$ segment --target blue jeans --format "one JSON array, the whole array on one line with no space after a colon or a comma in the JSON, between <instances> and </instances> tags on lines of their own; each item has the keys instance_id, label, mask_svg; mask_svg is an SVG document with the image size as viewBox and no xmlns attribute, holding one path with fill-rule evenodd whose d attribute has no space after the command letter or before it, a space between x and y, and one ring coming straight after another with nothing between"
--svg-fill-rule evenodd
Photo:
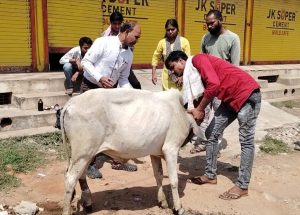
<instances>
[{"instance_id":1,"label":"blue jeans","mask_svg":"<svg viewBox=\"0 0 300 215\"><path fill-rule=\"evenodd\" d=\"M71 63L65 63L63 66L64 73L66 78L66 88L69 89L74 87L73 84L72 80L71 79L74 73L77 71L77 67L72 65Z\"/></svg>"},{"instance_id":2,"label":"blue jeans","mask_svg":"<svg viewBox=\"0 0 300 215\"><path fill-rule=\"evenodd\" d=\"M238 180L235 184L239 187L243 189L247 189L250 181L254 157L254 152L255 148L254 139L256 122L258 115L260 111L261 103L261 94L259 89L254 90L238 112L236 112L227 104L222 102L220 106L217 110L213 119L208 127L206 131L206 136L208 140L206 146L206 160L205 175L212 179L216 178L217 174L217 163L218 143L218 139L228 125L230 125L237 117L239 124L239 139L241 147L241 157Z\"/></svg>"}]
</instances>

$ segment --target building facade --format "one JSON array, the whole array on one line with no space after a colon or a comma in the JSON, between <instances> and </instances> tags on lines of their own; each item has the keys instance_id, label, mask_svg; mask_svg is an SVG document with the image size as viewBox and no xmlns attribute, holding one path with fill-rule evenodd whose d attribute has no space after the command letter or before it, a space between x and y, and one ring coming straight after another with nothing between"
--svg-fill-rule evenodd
<instances>
[{"instance_id":1,"label":"building facade","mask_svg":"<svg viewBox=\"0 0 300 215\"><path fill-rule=\"evenodd\" d=\"M116 9L124 15L125 20L135 20L139 22L142 28L142 36L134 51L134 68L150 68L152 56L159 40L164 37L165 32L164 25L167 19L176 18L180 26L180 34L190 40L192 54L198 53L200 49L200 42L202 37L207 31L205 23L205 14L211 9L220 9L223 15L225 27L238 34L241 41L241 64L265 64L300 63L300 41L297 36L300 29L300 18L299 20L300 0L267 0L263 1L257 0L136 0L75 0L71 1L51 0L1 0L0 11L2 18L0 22L1 29L0 36L0 73L50 71L52 66L59 62L51 56L61 56L71 48L77 45L80 37L87 36L94 40L109 26L109 15Z\"/></svg>"}]
</instances>

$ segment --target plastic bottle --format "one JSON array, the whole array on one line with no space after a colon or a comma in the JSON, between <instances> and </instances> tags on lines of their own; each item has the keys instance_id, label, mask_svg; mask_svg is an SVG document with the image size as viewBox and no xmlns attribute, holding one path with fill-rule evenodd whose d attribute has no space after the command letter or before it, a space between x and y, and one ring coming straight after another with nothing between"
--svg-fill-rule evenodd
<instances>
[{"instance_id":1,"label":"plastic bottle","mask_svg":"<svg viewBox=\"0 0 300 215\"><path fill-rule=\"evenodd\" d=\"M42 99L39 99L38 104L38 111L43 111L44 110L43 107L43 103Z\"/></svg>"}]
</instances>

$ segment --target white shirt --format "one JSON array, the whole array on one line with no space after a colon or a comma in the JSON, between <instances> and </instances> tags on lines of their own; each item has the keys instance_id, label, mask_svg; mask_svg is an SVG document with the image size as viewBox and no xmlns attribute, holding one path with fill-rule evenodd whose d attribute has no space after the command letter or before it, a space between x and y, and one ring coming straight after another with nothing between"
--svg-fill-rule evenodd
<instances>
[{"instance_id":1,"label":"white shirt","mask_svg":"<svg viewBox=\"0 0 300 215\"><path fill-rule=\"evenodd\" d=\"M109 77L113 80L113 84L119 83L120 87L132 87L129 83L128 78L133 59L133 54L129 47L127 50L123 48L118 36L111 36L107 37L102 37L95 40L95 41L84 57L81 62L84 72L84 77L91 82L101 87L100 80L102 76Z\"/></svg>"},{"instance_id":2,"label":"white shirt","mask_svg":"<svg viewBox=\"0 0 300 215\"><path fill-rule=\"evenodd\" d=\"M70 50L60 59L59 63L62 64L69 63L69 60L72 59L80 59L80 60L82 59L81 55L81 51L80 46L76 46L78 47L75 47Z\"/></svg>"}]
</instances>

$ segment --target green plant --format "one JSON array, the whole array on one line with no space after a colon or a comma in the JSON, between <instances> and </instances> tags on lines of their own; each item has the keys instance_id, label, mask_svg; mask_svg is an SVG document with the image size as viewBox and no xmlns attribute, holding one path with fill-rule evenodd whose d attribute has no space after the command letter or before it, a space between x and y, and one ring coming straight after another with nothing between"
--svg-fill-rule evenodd
<instances>
[{"instance_id":1,"label":"green plant","mask_svg":"<svg viewBox=\"0 0 300 215\"><path fill-rule=\"evenodd\" d=\"M20 184L20 180L14 176L12 175L1 173L0 174L0 191L3 190L8 190L13 187L18 187Z\"/></svg>"},{"instance_id":2,"label":"green plant","mask_svg":"<svg viewBox=\"0 0 300 215\"><path fill-rule=\"evenodd\" d=\"M260 150L266 153L272 154L285 153L290 151L290 149L287 144L280 140L275 139L267 135L262 145L259 146Z\"/></svg>"},{"instance_id":3,"label":"green plant","mask_svg":"<svg viewBox=\"0 0 300 215\"><path fill-rule=\"evenodd\" d=\"M15 173L27 172L35 169L39 166L45 163L49 150L50 149L54 149L56 153L60 158L64 157L63 153L61 135L59 132L45 134L26 137L20 137L5 139L0 139L0 190L7 189L18 186L20 181L16 178Z\"/></svg>"}]
</instances>

